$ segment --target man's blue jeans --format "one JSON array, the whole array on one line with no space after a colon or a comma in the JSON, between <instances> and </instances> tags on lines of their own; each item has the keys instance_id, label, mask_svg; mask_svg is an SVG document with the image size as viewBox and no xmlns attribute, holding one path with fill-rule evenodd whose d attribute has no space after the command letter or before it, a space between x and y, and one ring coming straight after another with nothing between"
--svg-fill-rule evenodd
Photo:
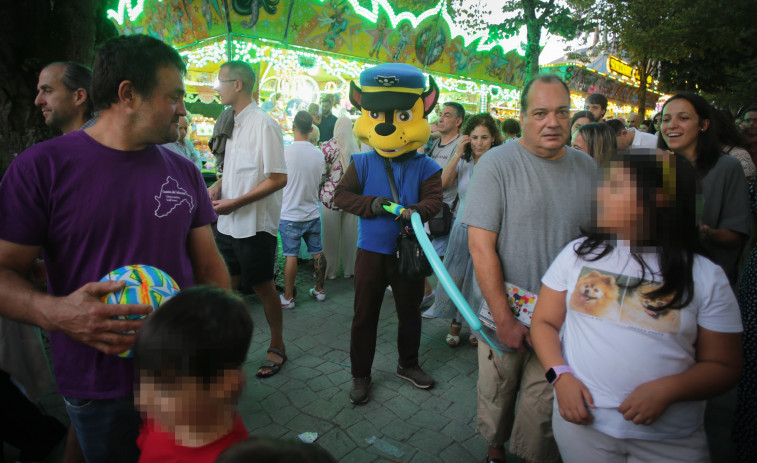
<instances>
[{"instance_id":1,"label":"man's blue jeans","mask_svg":"<svg viewBox=\"0 0 757 463\"><path fill-rule=\"evenodd\" d=\"M137 463L140 453L136 443L139 431L140 417L134 406L134 399L132 395L124 398L95 400L89 399L79 399L64 397L67 411L87 463L111 462L116 463Z\"/></svg>"}]
</instances>

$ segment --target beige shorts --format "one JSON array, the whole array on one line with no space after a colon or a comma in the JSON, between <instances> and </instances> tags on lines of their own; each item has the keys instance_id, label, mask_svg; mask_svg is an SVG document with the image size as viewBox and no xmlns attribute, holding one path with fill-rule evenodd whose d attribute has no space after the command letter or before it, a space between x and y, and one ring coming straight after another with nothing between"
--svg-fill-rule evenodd
<instances>
[{"instance_id":1,"label":"beige shorts","mask_svg":"<svg viewBox=\"0 0 757 463\"><path fill-rule=\"evenodd\" d=\"M535 463L543 463L560 462L560 456L552 430L551 421L553 402L553 387L546 381L544 369L534 353L506 353L500 358L482 343L478 350L479 369L478 390L478 431L490 446L503 446L508 440L510 452L528 461ZM516 412L516 398L518 403Z\"/></svg>"},{"instance_id":2,"label":"beige shorts","mask_svg":"<svg viewBox=\"0 0 757 463\"><path fill-rule=\"evenodd\" d=\"M683 438L659 440L619 439L603 433L590 426L580 425L568 422L562 418L556 409L553 416L554 430L565 463L630 463L665 462L710 463L710 458L707 442L703 426L701 426L689 436Z\"/></svg>"}]
</instances>

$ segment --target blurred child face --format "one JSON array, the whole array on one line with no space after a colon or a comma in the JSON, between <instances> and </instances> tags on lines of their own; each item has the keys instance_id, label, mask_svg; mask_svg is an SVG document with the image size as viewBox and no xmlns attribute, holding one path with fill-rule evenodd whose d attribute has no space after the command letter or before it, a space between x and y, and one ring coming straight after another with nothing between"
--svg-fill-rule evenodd
<instances>
[{"instance_id":1,"label":"blurred child face","mask_svg":"<svg viewBox=\"0 0 757 463\"><path fill-rule=\"evenodd\" d=\"M599 184L596 197L597 219L598 228L604 231L616 234L620 238L630 240L635 238L637 227L643 219L642 205L637 196L636 183L632 178L630 170L623 167L612 167L603 170L604 177Z\"/></svg>"},{"instance_id":2,"label":"blurred child face","mask_svg":"<svg viewBox=\"0 0 757 463\"><path fill-rule=\"evenodd\" d=\"M206 423L214 423L219 411L224 409L223 394L219 394L219 383L213 383L209 385L203 384L202 380L192 377L177 377L168 381L157 381L153 378L146 376L142 376L134 398L138 410L161 426L161 430L168 432L179 426L191 426Z\"/></svg>"}]
</instances>

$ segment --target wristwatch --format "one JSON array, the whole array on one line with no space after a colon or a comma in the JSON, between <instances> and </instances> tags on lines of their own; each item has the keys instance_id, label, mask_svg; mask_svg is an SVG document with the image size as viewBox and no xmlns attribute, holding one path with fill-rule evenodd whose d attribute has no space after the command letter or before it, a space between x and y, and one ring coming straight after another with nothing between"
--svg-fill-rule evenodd
<instances>
[{"instance_id":1,"label":"wristwatch","mask_svg":"<svg viewBox=\"0 0 757 463\"><path fill-rule=\"evenodd\" d=\"M565 365L560 365L552 367L546 372L545 376L547 380L550 384L554 385L555 383L562 374L569 373L573 374L572 370L569 366Z\"/></svg>"}]
</instances>

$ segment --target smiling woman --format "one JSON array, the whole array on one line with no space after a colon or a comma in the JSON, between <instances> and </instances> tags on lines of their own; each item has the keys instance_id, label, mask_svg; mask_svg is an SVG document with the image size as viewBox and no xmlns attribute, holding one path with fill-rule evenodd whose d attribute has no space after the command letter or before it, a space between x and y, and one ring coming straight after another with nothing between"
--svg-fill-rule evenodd
<instances>
[{"instance_id":1,"label":"smiling woman","mask_svg":"<svg viewBox=\"0 0 757 463\"><path fill-rule=\"evenodd\" d=\"M737 159L725 155L720 151L711 121L712 110L707 102L701 97L692 93L684 92L675 95L663 106L661 129L662 137L659 137L658 146L663 149L669 149L684 156L694 165L701 179L703 200L703 207L699 229L703 244L710 255L726 272L732 284L736 282L738 261L743 243L749 232L750 224L747 189L741 164Z\"/></svg>"}]
</instances>

